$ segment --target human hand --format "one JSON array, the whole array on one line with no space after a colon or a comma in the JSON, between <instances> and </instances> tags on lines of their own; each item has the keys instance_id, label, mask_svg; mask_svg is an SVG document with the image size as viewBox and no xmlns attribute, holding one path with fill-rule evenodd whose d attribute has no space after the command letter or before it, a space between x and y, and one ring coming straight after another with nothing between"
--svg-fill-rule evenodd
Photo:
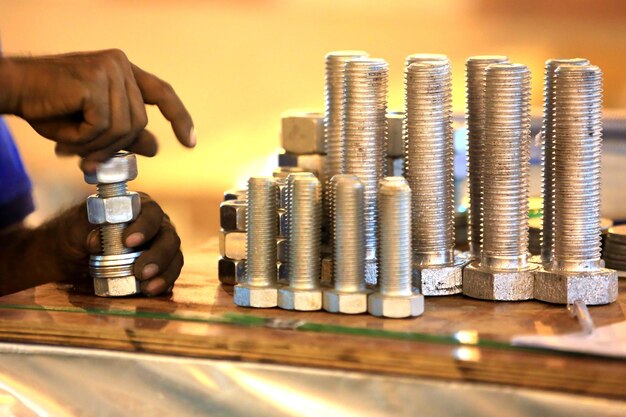
<instances>
[{"instance_id":1,"label":"human hand","mask_svg":"<svg viewBox=\"0 0 626 417\"><path fill-rule=\"evenodd\" d=\"M173 89L171 85L131 63L121 50L103 51L28 58L5 58L1 60L3 71L10 81L8 85L11 91L5 94L7 102L0 107L4 112L16 114L26 120L39 134L56 142L56 153L63 155L78 155L84 158L83 169L92 172L98 163L106 160L121 149L152 157L157 151L157 142L153 134L146 130L147 118L145 104L156 104L164 117L171 122L172 128L179 142L188 148L196 145L196 138L191 116Z\"/></svg>"}]
</instances>

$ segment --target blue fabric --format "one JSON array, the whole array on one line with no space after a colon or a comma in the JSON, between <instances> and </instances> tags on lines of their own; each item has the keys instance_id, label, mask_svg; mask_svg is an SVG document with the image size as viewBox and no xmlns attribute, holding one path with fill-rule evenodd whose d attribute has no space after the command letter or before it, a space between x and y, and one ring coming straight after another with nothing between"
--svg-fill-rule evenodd
<instances>
[{"instance_id":1,"label":"blue fabric","mask_svg":"<svg viewBox=\"0 0 626 417\"><path fill-rule=\"evenodd\" d=\"M32 186L29 178L25 170L14 142L9 130L4 122L0 117L0 228L2 228L20 222L35 209L33 203L31 192Z\"/></svg>"}]
</instances>

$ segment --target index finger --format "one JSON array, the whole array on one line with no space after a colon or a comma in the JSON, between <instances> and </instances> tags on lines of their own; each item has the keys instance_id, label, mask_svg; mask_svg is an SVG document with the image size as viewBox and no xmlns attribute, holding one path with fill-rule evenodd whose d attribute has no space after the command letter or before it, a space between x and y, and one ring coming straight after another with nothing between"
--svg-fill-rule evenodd
<instances>
[{"instance_id":1,"label":"index finger","mask_svg":"<svg viewBox=\"0 0 626 417\"><path fill-rule=\"evenodd\" d=\"M185 146L193 148L196 144L196 135L192 119L189 113L171 85L152 74L147 72L135 65L131 63L134 76L145 103L157 105L162 114L171 124L174 132L179 142Z\"/></svg>"}]
</instances>

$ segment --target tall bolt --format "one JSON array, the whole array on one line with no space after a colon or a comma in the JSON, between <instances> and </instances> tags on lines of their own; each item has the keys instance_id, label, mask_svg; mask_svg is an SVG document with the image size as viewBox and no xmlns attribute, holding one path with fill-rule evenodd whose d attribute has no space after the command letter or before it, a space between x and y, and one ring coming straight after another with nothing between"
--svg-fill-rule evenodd
<instances>
[{"instance_id":1,"label":"tall bolt","mask_svg":"<svg viewBox=\"0 0 626 417\"><path fill-rule=\"evenodd\" d=\"M553 97L552 142L553 149L552 170L553 178L552 201L553 205L552 254L550 262L537 272L535 282L535 297L543 301L566 304L581 300L586 304L606 304L617 300L618 282L616 271L603 268L601 261L601 240L600 196L602 108L602 72L597 66L588 65L560 64L554 73Z\"/></svg>"},{"instance_id":2,"label":"tall bolt","mask_svg":"<svg viewBox=\"0 0 626 417\"><path fill-rule=\"evenodd\" d=\"M386 148L387 122L386 118L388 73L388 64L382 59L364 58L350 60L346 65L345 80L344 133L345 137L345 173L357 176L364 186L364 210L366 257L366 281L372 284L376 284L377 213L378 182L383 176L386 165Z\"/></svg>"},{"instance_id":3,"label":"tall bolt","mask_svg":"<svg viewBox=\"0 0 626 417\"><path fill-rule=\"evenodd\" d=\"M484 150L489 153L489 159L484 160L482 175L483 196L482 245L479 261L475 261L465 269L463 279L463 293L472 297L496 300L521 300L533 298L533 272L536 266L528 263L528 214L530 147L530 72L525 65L503 63L489 65L485 72L485 133Z\"/></svg>"},{"instance_id":4,"label":"tall bolt","mask_svg":"<svg viewBox=\"0 0 626 417\"><path fill-rule=\"evenodd\" d=\"M371 292L366 289L365 280L365 246L364 187L358 177L351 175L340 175L333 176L332 182L333 186L334 216L335 220L333 262L334 288L324 291L323 306L326 311L353 314L363 313L367 311L367 295Z\"/></svg>"},{"instance_id":5,"label":"tall bolt","mask_svg":"<svg viewBox=\"0 0 626 417\"><path fill-rule=\"evenodd\" d=\"M426 295L447 295L461 292L463 260L454 258L454 147L451 131L451 70L447 60L418 62L411 64L407 70L405 90L406 104L406 114L404 135L405 143L405 175L412 190L412 206L413 214L412 233L414 284Z\"/></svg>"},{"instance_id":6,"label":"tall bolt","mask_svg":"<svg viewBox=\"0 0 626 417\"><path fill-rule=\"evenodd\" d=\"M478 259L480 255L482 215L481 207L482 201L482 172L485 155L484 150L485 95L484 88L484 73L487 66L496 63L506 63L509 59L505 56L496 55L492 56L474 56L467 59L466 64L466 91L467 105L466 122L468 133L468 145L467 150L468 168L467 175L469 187L468 228L468 236L470 247L470 254L473 259Z\"/></svg>"},{"instance_id":7,"label":"tall bolt","mask_svg":"<svg viewBox=\"0 0 626 417\"><path fill-rule=\"evenodd\" d=\"M554 135L554 115L555 75L558 66L565 64L582 66L590 64L588 60L583 58L575 58L571 59L551 59L545 62L544 106L543 123L541 133L541 137L543 144L542 150L543 170L543 220L541 246L541 260L543 264L549 264L552 257L553 234L552 233L554 213L553 204L554 182L554 143L553 139Z\"/></svg>"},{"instance_id":8,"label":"tall bolt","mask_svg":"<svg viewBox=\"0 0 626 417\"><path fill-rule=\"evenodd\" d=\"M250 177L248 184L247 237L246 282L237 284L234 289L234 303L239 306L249 307L266 308L277 306L277 228L277 200L276 185L274 179L270 177Z\"/></svg>"},{"instance_id":9,"label":"tall bolt","mask_svg":"<svg viewBox=\"0 0 626 417\"><path fill-rule=\"evenodd\" d=\"M303 177L296 177L292 183L290 224L289 273L289 285L280 289L278 293L278 307L291 310L309 311L322 309L322 292L320 288L320 271L321 261L320 256L321 234L321 184L317 178Z\"/></svg>"}]
</instances>

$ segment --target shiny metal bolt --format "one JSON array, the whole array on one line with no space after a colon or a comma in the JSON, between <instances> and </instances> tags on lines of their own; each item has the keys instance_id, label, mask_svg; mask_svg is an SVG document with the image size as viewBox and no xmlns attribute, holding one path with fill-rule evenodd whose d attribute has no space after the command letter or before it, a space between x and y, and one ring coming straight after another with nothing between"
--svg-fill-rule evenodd
<instances>
[{"instance_id":1,"label":"shiny metal bolt","mask_svg":"<svg viewBox=\"0 0 626 417\"><path fill-rule=\"evenodd\" d=\"M465 268L463 279L463 293L474 298L497 300L521 300L533 298L533 271L537 266L528 263L528 214L530 147L530 71L523 64L490 64L485 71L485 125L484 148L490 157L484 160L482 175L483 196L482 247L479 259Z\"/></svg>"},{"instance_id":2,"label":"shiny metal bolt","mask_svg":"<svg viewBox=\"0 0 626 417\"><path fill-rule=\"evenodd\" d=\"M288 264L289 272L289 285L280 289L278 295L278 306L284 309L304 311L320 310L322 306L322 291L320 287L320 275L321 259L320 255L321 237L321 212L322 208L321 185L317 178L303 177L295 177L292 183L292 192L291 199L289 260Z\"/></svg>"},{"instance_id":3,"label":"shiny metal bolt","mask_svg":"<svg viewBox=\"0 0 626 417\"><path fill-rule=\"evenodd\" d=\"M412 203L411 190L406 180L402 177L387 177L380 181L379 204L379 212L380 250L378 255L379 267L379 292L370 295L368 299L368 312L376 316L397 318L412 317L420 315L424 312L424 296L413 291L412 276L412 268L411 227L411 207Z\"/></svg>"},{"instance_id":4,"label":"shiny metal bolt","mask_svg":"<svg viewBox=\"0 0 626 417\"><path fill-rule=\"evenodd\" d=\"M451 109L451 70L447 60L412 63L407 70L405 90L406 113L404 134L405 144L405 175L412 191L412 234L414 285L420 289L424 295L447 295L461 292L463 260L454 258L454 145L452 140Z\"/></svg>"},{"instance_id":5,"label":"shiny metal bolt","mask_svg":"<svg viewBox=\"0 0 626 417\"><path fill-rule=\"evenodd\" d=\"M366 289L365 280L366 265L365 264L365 252L364 186L356 175L339 175L333 177L332 181L333 185L334 217L335 222L333 259L332 261L334 281L334 289L324 290L323 307L326 311L353 314L363 313L367 311L367 295L371 292Z\"/></svg>"},{"instance_id":6,"label":"shiny metal bolt","mask_svg":"<svg viewBox=\"0 0 626 417\"><path fill-rule=\"evenodd\" d=\"M554 106L555 82L556 69L563 64L583 66L589 64L589 60L582 58L574 58L572 59L551 59L545 62L544 106L543 123L541 133L541 139L543 143L542 149L543 197L543 221L541 237L541 260L543 264L547 264L551 261L553 238L552 232L554 211L553 207L554 179L553 167L554 149L554 116L555 108Z\"/></svg>"},{"instance_id":7,"label":"shiny metal bolt","mask_svg":"<svg viewBox=\"0 0 626 417\"><path fill-rule=\"evenodd\" d=\"M367 269L366 278L368 283L375 284L376 280L377 221L377 206L378 182L383 176L386 168L387 130L386 110L387 106L388 64L383 59L365 58L357 58L346 63L345 79L344 129L345 141L345 173L357 176L364 186L364 214Z\"/></svg>"},{"instance_id":8,"label":"shiny metal bolt","mask_svg":"<svg viewBox=\"0 0 626 417\"><path fill-rule=\"evenodd\" d=\"M265 308L277 306L277 201L276 185L273 177L250 177L248 184L247 235L246 282L237 284L234 289L234 303L239 306Z\"/></svg>"},{"instance_id":9,"label":"shiny metal bolt","mask_svg":"<svg viewBox=\"0 0 626 417\"><path fill-rule=\"evenodd\" d=\"M488 65L496 63L506 63L509 59L505 56L496 55L492 56L474 56L467 59L466 64L466 95L467 101L466 124L468 132L468 143L467 150L468 168L467 175L469 187L468 228L468 238L470 246L470 254L473 259L478 259L480 255L482 215L481 207L482 199L482 167L485 159L484 146L485 101L484 82L485 70Z\"/></svg>"},{"instance_id":10,"label":"shiny metal bolt","mask_svg":"<svg viewBox=\"0 0 626 417\"><path fill-rule=\"evenodd\" d=\"M601 232L600 199L602 107L602 73L598 67L589 65L560 64L554 73L552 135L553 156L552 223L552 254L550 262L537 272L535 280L535 298L543 301L566 304L581 300L586 304L606 304L616 300L618 292L617 271L603 268L601 257Z\"/></svg>"}]
</instances>

